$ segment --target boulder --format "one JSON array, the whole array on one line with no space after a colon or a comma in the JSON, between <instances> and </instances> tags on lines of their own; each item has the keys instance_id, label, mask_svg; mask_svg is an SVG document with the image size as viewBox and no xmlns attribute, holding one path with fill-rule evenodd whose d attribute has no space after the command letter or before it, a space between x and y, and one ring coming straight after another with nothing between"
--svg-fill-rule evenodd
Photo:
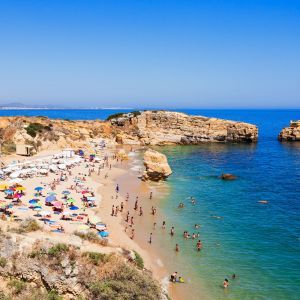
<instances>
[{"instance_id":1,"label":"boulder","mask_svg":"<svg viewBox=\"0 0 300 300\"><path fill-rule=\"evenodd\" d=\"M300 141L300 120L296 121L290 121L290 126L288 127L283 128L281 132L279 133L278 138L281 141Z\"/></svg>"},{"instance_id":2,"label":"boulder","mask_svg":"<svg viewBox=\"0 0 300 300\"><path fill-rule=\"evenodd\" d=\"M144 163L145 169L144 173L142 177L142 180L147 181L145 180L157 181L164 180L173 173L168 163L167 158L165 155L159 152L152 149L149 149L145 151L144 156Z\"/></svg>"}]
</instances>

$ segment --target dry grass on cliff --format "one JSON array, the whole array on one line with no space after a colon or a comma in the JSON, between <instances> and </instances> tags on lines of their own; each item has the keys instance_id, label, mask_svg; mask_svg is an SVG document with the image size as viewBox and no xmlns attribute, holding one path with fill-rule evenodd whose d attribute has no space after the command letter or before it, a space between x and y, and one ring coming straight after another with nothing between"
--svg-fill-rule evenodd
<instances>
[{"instance_id":1,"label":"dry grass on cliff","mask_svg":"<svg viewBox=\"0 0 300 300\"><path fill-rule=\"evenodd\" d=\"M0 284L0 299L40 299L59 300L64 293L73 294L75 299L79 296L83 299L108 300L121 299L156 300L161 299L161 290L159 286L148 273L137 268L134 263L130 263L122 256L114 254L107 254L95 252L87 252L83 253L74 247L64 244L45 245L37 242L32 248L31 252L23 253L18 253L11 257L7 257L4 262L0 266L0 277L4 278L2 286ZM33 286L35 292L40 291L35 295L31 294L32 298L28 298L29 293ZM74 286L80 287L79 291L74 289ZM43 281L40 273L43 269ZM53 282L53 278L57 278L57 282ZM8 273L10 276L6 277Z\"/></svg>"}]
</instances>

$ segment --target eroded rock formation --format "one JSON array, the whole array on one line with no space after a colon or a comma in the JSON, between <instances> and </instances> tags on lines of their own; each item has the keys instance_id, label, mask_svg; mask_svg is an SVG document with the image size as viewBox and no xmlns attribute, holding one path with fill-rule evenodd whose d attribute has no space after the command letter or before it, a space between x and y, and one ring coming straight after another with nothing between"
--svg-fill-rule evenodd
<instances>
[{"instance_id":1,"label":"eroded rock formation","mask_svg":"<svg viewBox=\"0 0 300 300\"><path fill-rule=\"evenodd\" d=\"M190 116L182 113L166 111L145 111L132 114L124 114L111 119L112 131L116 136L116 142L124 144L159 145L170 144L198 144L204 142L257 142L258 130L256 126L248 123L230 121L221 119L198 116Z\"/></svg>"},{"instance_id":2,"label":"eroded rock formation","mask_svg":"<svg viewBox=\"0 0 300 300\"><path fill-rule=\"evenodd\" d=\"M164 180L169 176L171 175L172 171L168 163L167 158L165 155L157 151L150 149L148 149L144 154L144 163L145 169L144 173L142 177L142 180L147 181L145 180L157 181Z\"/></svg>"},{"instance_id":3,"label":"eroded rock formation","mask_svg":"<svg viewBox=\"0 0 300 300\"><path fill-rule=\"evenodd\" d=\"M296 121L291 121L289 127L283 128L278 137L279 140L282 141L300 141L300 120Z\"/></svg>"}]
</instances>

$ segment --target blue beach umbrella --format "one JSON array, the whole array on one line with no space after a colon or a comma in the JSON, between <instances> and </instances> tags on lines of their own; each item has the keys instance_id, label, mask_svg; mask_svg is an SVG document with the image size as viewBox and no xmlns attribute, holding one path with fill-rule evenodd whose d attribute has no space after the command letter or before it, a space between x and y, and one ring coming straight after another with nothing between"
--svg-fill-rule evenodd
<instances>
[{"instance_id":1,"label":"blue beach umbrella","mask_svg":"<svg viewBox=\"0 0 300 300\"><path fill-rule=\"evenodd\" d=\"M57 193L53 192L49 192L46 194L51 195L57 195Z\"/></svg>"},{"instance_id":2,"label":"blue beach umbrella","mask_svg":"<svg viewBox=\"0 0 300 300\"><path fill-rule=\"evenodd\" d=\"M42 207L40 206L35 206L34 209L36 211L41 211L42 209Z\"/></svg>"},{"instance_id":3,"label":"blue beach umbrella","mask_svg":"<svg viewBox=\"0 0 300 300\"><path fill-rule=\"evenodd\" d=\"M70 193L70 192L66 190L62 192L62 194L67 195L71 194Z\"/></svg>"},{"instance_id":4,"label":"blue beach umbrella","mask_svg":"<svg viewBox=\"0 0 300 300\"><path fill-rule=\"evenodd\" d=\"M76 206L72 206L68 209L73 210L77 210L80 209Z\"/></svg>"},{"instance_id":5,"label":"blue beach umbrella","mask_svg":"<svg viewBox=\"0 0 300 300\"><path fill-rule=\"evenodd\" d=\"M7 194L13 194L15 192L12 190L6 189L8 190L3 191Z\"/></svg>"},{"instance_id":6,"label":"blue beach umbrella","mask_svg":"<svg viewBox=\"0 0 300 300\"><path fill-rule=\"evenodd\" d=\"M101 237L108 237L109 233L106 231L102 231L98 233Z\"/></svg>"},{"instance_id":7,"label":"blue beach umbrella","mask_svg":"<svg viewBox=\"0 0 300 300\"><path fill-rule=\"evenodd\" d=\"M39 186L35 188L36 191L40 191L44 189L45 188Z\"/></svg>"},{"instance_id":8,"label":"blue beach umbrella","mask_svg":"<svg viewBox=\"0 0 300 300\"><path fill-rule=\"evenodd\" d=\"M45 198L46 203L47 202L51 202L50 203L56 200L56 197L53 195L51 195Z\"/></svg>"},{"instance_id":9,"label":"blue beach umbrella","mask_svg":"<svg viewBox=\"0 0 300 300\"><path fill-rule=\"evenodd\" d=\"M33 199L28 201L30 202L28 203L33 204L35 204L39 201L37 199Z\"/></svg>"}]
</instances>

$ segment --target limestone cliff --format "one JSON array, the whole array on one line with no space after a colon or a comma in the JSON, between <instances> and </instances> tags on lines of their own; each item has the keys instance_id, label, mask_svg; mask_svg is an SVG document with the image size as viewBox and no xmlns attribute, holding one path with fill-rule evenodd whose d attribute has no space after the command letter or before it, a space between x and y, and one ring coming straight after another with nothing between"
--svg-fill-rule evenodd
<instances>
[{"instance_id":1,"label":"limestone cliff","mask_svg":"<svg viewBox=\"0 0 300 300\"><path fill-rule=\"evenodd\" d=\"M30 144L35 146L36 150L52 149L70 147L74 148L89 147L94 139L101 138L107 138L111 143L146 145L183 144L198 144L204 142L256 142L258 135L258 131L256 126L251 124L197 116L189 116L183 113L164 111L144 111L125 114L120 114L110 117L108 121L90 120L92 121L76 121L56 119L50 119L46 117L0 117L0 140L3 153L12 153L16 144Z\"/></svg>"},{"instance_id":2,"label":"limestone cliff","mask_svg":"<svg viewBox=\"0 0 300 300\"><path fill-rule=\"evenodd\" d=\"M147 181L145 180L158 181L163 180L167 178L167 177L171 175L172 171L168 163L167 158L165 155L157 151L150 149L148 149L144 154L144 161L145 171L142 177L142 180Z\"/></svg>"},{"instance_id":3,"label":"limestone cliff","mask_svg":"<svg viewBox=\"0 0 300 300\"><path fill-rule=\"evenodd\" d=\"M137 112L133 114L124 114L111 119L112 131L116 136L117 143L130 144L153 145L176 144L198 144L204 142L256 142L258 137L258 130L256 126L248 123L230 121L221 119L198 116L190 116L183 113L166 111L146 111L142 112Z\"/></svg>"},{"instance_id":4,"label":"limestone cliff","mask_svg":"<svg viewBox=\"0 0 300 300\"><path fill-rule=\"evenodd\" d=\"M278 138L281 141L300 141L300 120L296 121L292 121L290 122L290 126L282 129L283 130L279 133Z\"/></svg>"}]
</instances>

